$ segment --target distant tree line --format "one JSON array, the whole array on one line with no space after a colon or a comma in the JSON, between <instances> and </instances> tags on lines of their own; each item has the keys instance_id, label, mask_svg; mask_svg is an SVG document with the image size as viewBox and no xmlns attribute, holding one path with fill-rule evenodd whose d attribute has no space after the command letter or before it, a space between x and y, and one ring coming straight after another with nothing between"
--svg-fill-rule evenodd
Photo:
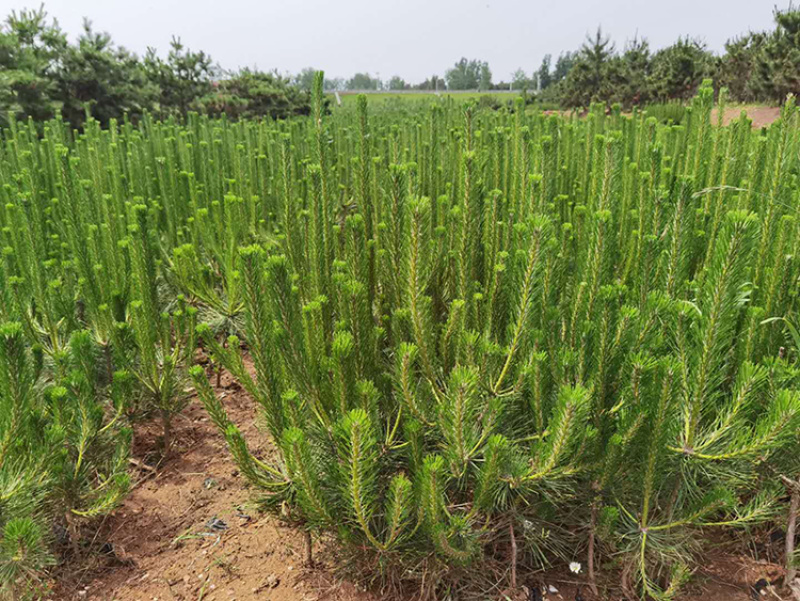
<instances>
[{"instance_id":1,"label":"distant tree line","mask_svg":"<svg viewBox=\"0 0 800 601\"><path fill-rule=\"evenodd\" d=\"M151 48L142 58L115 44L108 34L95 31L88 20L80 37L72 44L56 22L49 21L43 8L12 12L0 26L0 125L10 118L46 119L58 115L79 128L88 115L103 123L126 116L134 121L146 111L159 117L180 116L190 111L233 118L268 116L278 118L308 113L314 68L306 68L293 77L248 68L233 72L222 70L207 53L187 49L175 38L165 58ZM592 102L620 103L626 106L692 97L705 77L729 89L731 99L743 102L782 102L790 92L800 96L800 9L774 10L774 30L750 33L727 41L723 55L715 55L701 41L682 37L670 46L653 51L645 39L635 38L620 49L599 29L577 50L561 53L555 60L546 54L538 68L528 74L521 68L513 73L510 80L494 82L487 61L462 58L445 72L413 85L397 74L386 80L366 72L355 73L352 77L325 79L326 90L526 90L536 99L569 107L586 106Z\"/></svg>"},{"instance_id":2,"label":"distant tree line","mask_svg":"<svg viewBox=\"0 0 800 601\"><path fill-rule=\"evenodd\" d=\"M387 80L382 80L379 76L364 72L358 72L348 79L340 78L324 78L324 89L328 91L368 91L391 90L445 90L448 86L444 79L436 75L417 84L411 84L399 75L394 75ZM303 90L310 91L313 83L314 74L316 69L309 67L302 70L295 76L290 79L294 85ZM477 84L474 89L478 88Z\"/></svg>"},{"instance_id":3,"label":"distant tree line","mask_svg":"<svg viewBox=\"0 0 800 601\"><path fill-rule=\"evenodd\" d=\"M770 32L752 32L728 41L722 54L716 55L701 41L684 36L665 48L653 51L647 40L639 37L627 42L620 50L599 28L578 50L563 52L554 61L551 54L546 55L538 68L529 74L522 68L516 70L509 81L493 81L490 67L486 61L462 58L440 78L436 75L417 85L410 84L397 75L385 82L367 73L359 73L347 80L326 80L327 89L348 90L446 89L453 90L528 90L538 99L571 107L588 105L593 102L620 103L627 106L672 100L684 100L694 96L703 79L712 78L717 87L727 86L733 101L781 103L789 93L800 95L800 9L791 8L774 12L775 28Z\"/></svg>"},{"instance_id":4,"label":"distant tree line","mask_svg":"<svg viewBox=\"0 0 800 601\"><path fill-rule=\"evenodd\" d=\"M711 78L717 87L728 87L731 98L737 101L780 103L791 93L800 95L800 8L774 11L775 29L765 32L753 32L727 41L723 55L714 55L702 41L682 37L671 45L653 52L646 39L636 38L626 43L621 50L599 29L577 51L561 54L552 70L550 55L545 57L540 67L529 78L521 68L514 73L510 88L537 90L542 98L569 106L586 106L592 102L620 103L626 106L671 100L684 100L693 96L704 79Z\"/></svg>"},{"instance_id":5,"label":"distant tree line","mask_svg":"<svg viewBox=\"0 0 800 601\"><path fill-rule=\"evenodd\" d=\"M88 114L105 125L112 118L121 119L125 115L134 120L146 111L161 117L186 114L190 110L217 116L225 114L232 118L266 116L279 118L308 113L310 109L310 94L276 73L248 69L232 72L221 70L207 53L190 51L174 38L167 56L162 58L151 48L142 58L114 44L109 34L95 32L90 22L85 20L84 30L75 43L71 43L55 21L49 21L43 8L11 13L0 27L0 124L13 117L41 120L59 115L76 127L80 127Z\"/></svg>"}]
</instances>

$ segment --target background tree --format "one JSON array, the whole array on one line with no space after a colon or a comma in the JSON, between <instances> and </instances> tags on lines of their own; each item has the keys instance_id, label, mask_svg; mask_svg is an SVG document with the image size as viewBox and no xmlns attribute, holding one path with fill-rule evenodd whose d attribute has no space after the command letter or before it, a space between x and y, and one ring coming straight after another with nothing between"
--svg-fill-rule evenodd
<instances>
[{"instance_id":1,"label":"background tree","mask_svg":"<svg viewBox=\"0 0 800 601\"><path fill-rule=\"evenodd\" d=\"M43 120L60 114L74 127L81 128L87 113L104 125L127 114L134 121L148 109L158 116L185 115L190 109L234 116L303 114L308 111L307 96L290 91L285 87L309 91L315 70L307 67L290 79L259 71L223 72L206 52L188 50L175 38L165 58L151 48L143 58L116 45L108 34L95 32L87 21L83 33L72 43L42 8L11 13L0 26L0 124L8 123L8 118ZM800 94L800 10L793 8L774 12L775 26L770 32L752 32L729 41L722 56L715 56L699 41L686 38L653 53L645 39L634 39L619 53L599 28L578 51L562 52L554 62L548 53L529 80L521 70L510 81L493 85L491 71L487 62L462 58L441 79L437 74L412 87L423 90L449 89L456 90L523 89L541 86L540 99L569 106L585 106L594 100L628 106L666 100L684 101L695 93L704 77L714 77L715 88L726 87L734 101L782 103L789 93ZM325 90L382 89L382 82L368 73L357 73L348 80L334 78L323 80ZM398 74L385 84L391 89L409 88L408 83Z\"/></svg>"},{"instance_id":2,"label":"background tree","mask_svg":"<svg viewBox=\"0 0 800 601\"><path fill-rule=\"evenodd\" d=\"M703 80L711 75L713 68L713 56L708 50L703 42L687 38L681 38L674 44L658 51L653 56L652 62L651 91L654 99L662 100L675 99L686 100L694 96Z\"/></svg>"},{"instance_id":3,"label":"background tree","mask_svg":"<svg viewBox=\"0 0 800 601\"><path fill-rule=\"evenodd\" d=\"M268 116L277 119L284 119L293 116L310 114L310 93L291 85L290 80L276 73L272 73L243 69L237 73L230 74L213 85L211 91L198 101L199 108L205 113L214 116L226 115L234 119Z\"/></svg>"},{"instance_id":4,"label":"background tree","mask_svg":"<svg viewBox=\"0 0 800 601\"><path fill-rule=\"evenodd\" d=\"M377 77L373 77L368 73L357 73L347 81L345 86L347 90L377 90L381 88L381 80Z\"/></svg>"},{"instance_id":5,"label":"background tree","mask_svg":"<svg viewBox=\"0 0 800 601\"><path fill-rule=\"evenodd\" d=\"M761 52L767 36L763 33L749 33L726 42L724 55L717 62L715 77L715 81L719 86L728 88L732 97L742 101L751 101L756 99L757 95L753 89L753 78L756 66L757 53Z\"/></svg>"},{"instance_id":6,"label":"background tree","mask_svg":"<svg viewBox=\"0 0 800 601\"><path fill-rule=\"evenodd\" d=\"M550 86L552 82L551 67L551 62L552 58L550 54L546 54L543 58L542 62L538 70L536 71L537 83L540 90L544 90Z\"/></svg>"},{"instance_id":7,"label":"background tree","mask_svg":"<svg viewBox=\"0 0 800 601\"><path fill-rule=\"evenodd\" d=\"M139 116L157 100L160 91L156 84L149 80L140 60L123 48L115 47L109 35L93 31L91 23L87 19L84 23L84 31L77 44L67 47L63 53L56 83L63 117L74 126L81 126L87 111L103 125L107 125L110 119L126 114L134 118Z\"/></svg>"},{"instance_id":8,"label":"background tree","mask_svg":"<svg viewBox=\"0 0 800 601\"><path fill-rule=\"evenodd\" d=\"M191 108L195 100L205 95L211 90L212 80L218 71L209 55L201 51L196 52L186 49L178 38L173 38L166 60L160 58L152 48L148 49L144 63L149 79L160 88L159 104L163 114L179 113L184 114Z\"/></svg>"},{"instance_id":9,"label":"background tree","mask_svg":"<svg viewBox=\"0 0 800 601\"><path fill-rule=\"evenodd\" d=\"M512 80L511 85L513 90L523 90L528 89L533 87L532 80L528 77L523 69L519 67L512 75Z\"/></svg>"},{"instance_id":10,"label":"background tree","mask_svg":"<svg viewBox=\"0 0 800 601\"><path fill-rule=\"evenodd\" d=\"M346 89L346 83L344 79L340 77L335 78L324 78L324 89L331 91L341 91Z\"/></svg>"},{"instance_id":11,"label":"background tree","mask_svg":"<svg viewBox=\"0 0 800 601\"><path fill-rule=\"evenodd\" d=\"M614 55L615 48L609 37L603 35L602 30L599 26L594 36L588 36L586 41L578 52L573 66L568 72L564 82L563 99L568 106L588 106L591 102L609 97L611 91L609 74L611 60Z\"/></svg>"},{"instance_id":12,"label":"background tree","mask_svg":"<svg viewBox=\"0 0 800 601\"><path fill-rule=\"evenodd\" d=\"M292 84L297 87L303 90L310 91L312 88L314 76L317 70L311 67L306 67L292 78Z\"/></svg>"},{"instance_id":13,"label":"background tree","mask_svg":"<svg viewBox=\"0 0 800 601\"><path fill-rule=\"evenodd\" d=\"M0 114L0 119L30 117L39 120L49 119L61 108L57 96L56 78L61 67L60 60L67 47L67 38L55 21L48 22L46 13L43 8L35 10L12 11L0 29Z\"/></svg>"},{"instance_id":14,"label":"background tree","mask_svg":"<svg viewBox=\"0 0 800 601\"><path fill-rule=\"evenodd\" d=\"M552 83L557 84L564 80L571 69L575 62L575 52L565 52L558 55L552 74Z\"/></svg>"},{"instance_id":15,"label":"background tree","mask_svg":"<svg viewBox=\"0 0 800 601\"><path fill-rule=\"evenodd\" d=\"M487 62L483 62L480 67L480 73L478 89L482 91L489 90L492 86L492 74Z\"/></svg>"},{"instance_id":16,"label":"background tree","mask_svg":"<svg viewBox=\"0 0 800 601\"><path fill-rule=\"evenodd\" d=\"M790 8L784 11L775 10L774 15L776 29L761 42L754 44L752 78L750 84L754 96L758 98L767 98L777 102L783 102L787 95L800 93L800 9Z\"/></svg>"},{"instance_id":17,"label":"background tree","mask_svg":"<svg viewBox=\"0 0 800 601\"><path fill-rule=\"evenodd\" d=\"M441 90L445 89L446 85L445 80L437 75L432 75L431 77L416 85L411 87L415 89L424 90Z\"/></svg>"},{"instance_id":18,"label":"background tree","mask_svg":"<svg viewBox=\"0 0 800 601\"><path fill-rule=\"evenodd\" d=\"M648 102L650 98L649 92L650 84L651 58L649 44L645 39L635 38L627 43L622 54L611 61L609 76L612 81L612 88L613 92L611 100L618 102L627 107Z\"/></svg>"},{"instance_id":19,"label":"background tree","mask_svg":"<svg viewBox=\"0 0 800 601\"><path fill-rule=\"evenodd\" d=\"M407 85L404 79L397 75L395 75L388 81L388 86L390 90L401 90L406 89Z\"/></svg>"},{"instance_id":20,"label":"background tree","mask_svg":"<svg viewBox=\"0 0 800 601\"><path fill-rule=\"evenodd\" d=\"M473 61L462 57L452 68L446 71L445 78L448 89L457 90L464 90L487 89L491 86L491 72L486 62L473 59Z\"/></svg>"}]
</instances>

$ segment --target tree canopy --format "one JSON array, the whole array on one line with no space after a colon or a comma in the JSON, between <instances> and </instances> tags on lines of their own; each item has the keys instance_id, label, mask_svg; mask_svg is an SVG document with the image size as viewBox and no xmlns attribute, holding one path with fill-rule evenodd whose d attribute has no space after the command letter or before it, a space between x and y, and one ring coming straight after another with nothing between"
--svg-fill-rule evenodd
<instances>
[{"instance_id":1,"label":"tree canopy","mask_svg":"<svg viewBox=\"0 0 800 601\"><path fill-rule=\"evenodd\" d=\"M455 90L487 90L491 88L492 74L487 62L474 59L470 60L462 57L452 68L447 70L445 74L448 89Z\"/></svg>"},{"instance_id":2,"label":"tree canopy","mask_svg":"<svg viewBox=\"0 0 800 601\"><path fill-rule=\"evenodd\" d=\"M303 86L293 86L289 78L252 70L230 72L221 70L207 53L186 48L177 37L173 39L167 57L161 57L153 48L140 57L115 44L108 34L95 31L88 19L84 24L84 32L71 44L56 22L50 20L43 8L33 10L13 11L0 26L0 124L12 119L32 118L38 122L59 115L75 127L81 127L88 115L105 125L112 119L130 118L136 120L146 111L162 117L198 111L216 115L224 113L233 118L266 116L279 117L309 113L310 96Z\"/></svg>"},{"instance_id":3,"label":"tree canopy","mask_svg":"<svg viewBox=\"0 0 800 601\"><path fill-rule=\"evenodd\" d=\"M377 77L373 77L368 73L356 73L346 82L345 87L348 90L379 90L382 86L381 80Z\"/></svg>"},{"instance_id":4,"label":"tree canopy","mask_svg":"<svg viewBox=\"0 0 800 601\"><path fill-rule=\"evenodd\" d=\"M206 52L185 47L179 38L174 38L165 57L152 48L141 57L114 43L109 34L96 31L87 19L82 34L72 43L54 20L42 9L12 11L0 25L0 125L27 117L39 122L58 115L79 129L88 116L105 125L112 119L128 118L135 121L146 111L158 117L183 116L192 111L235 118L264 116L279 117L309 113L310 93L317 68L307 67L292 76L249 69L230 71L220 68ZM493 74L486 60L461 58L441 77L437 74L415 85L396 73L387 82L368 72L357 72L349 78L325 78L324 90L479 90L504 89L537 91L537 99L570 107L586 106L594 102L627 106L687 100L697 93L703 79L712 78L716 90L724 86L733 101L783 103L789 94L800 95L800 8L774 9L774 30L753 32L729 40L722 55L713 54L702 41L683 36L667 47L652 49L646 39L637 37L619 46L598 28L577 50L545 55L530 74L520 67L507 80L493 83Z\"/></svg>"}]
</instances>

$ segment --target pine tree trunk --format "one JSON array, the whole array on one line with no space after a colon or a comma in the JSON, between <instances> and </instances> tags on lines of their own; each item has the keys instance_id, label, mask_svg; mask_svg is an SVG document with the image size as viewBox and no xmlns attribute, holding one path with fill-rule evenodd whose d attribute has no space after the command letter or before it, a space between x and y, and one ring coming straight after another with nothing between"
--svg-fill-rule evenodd
<instances>
[{"instance_id":1,"label":"pine tree trunk","mask_svg":"<svg viewBox=\"0 0 800 601\"><path fill-rule=\"evenodd\" d=\"M671 520L672 518L674 509L678 499L680 493L681 483L681 477L676 477L676 478L670 498L666 507L666 516L667 514Z\"/></svg>"},{"instance_id":2,"label":"pine tree trunk","mask_svg":"<svg viewBox=\"0 0 800 601\"><path fill-rule=\"evenodd\" d=\"M219 388L221 387L221 378L222 366L221 364L217 366L216 379L216 387ZM221 341L221 345L223 348L227 348L227 341L224 337Z\"/></svg>"},{"instance_id":3,"label":"pine tree trunk","mask_svg":"<svg viewBox=\"0 0 800 601\"><path fill-rule=\"evenodd\" d=\"M171 416L167 410L161 409L161 415L163 430L163 451L162 456L165 460L170 456L171 436Z\"/></svg>"},{"instance_id":4,"label":"pine tree trunk","mask_svg":"<svg viewBox=\"0 0 800 601\"><path fill-rule=\"evenodd\" d=\"M113 381L113 367L111 345L110 341L106 343L104 349L104 353L106 365L106 369L109 386Z\"/></svg>"},{"instance_id":5,"label":"pine tree trunk","mask_svg":"<svg viewBox=\"0 0 800 601\"><path fill-rule=\"evenodd\" d=\"M509 523L509 528L511 547L511 589L517 589L517 545L515 535L513 522Z\"/></svg>"},{"instance_id":6,"label":"pine tree trunk","mask_svg":"<svg viewBox=\"0 0 800 601\"><path fill-rule=\"evenodd\" d=\"M592 591L595 596L598 596L598 589L596 584L594 564L595 546L595 536L597 524L598 505L598 501L596 498L593 502L591 509L591 519L587 555L587 568L589 583Z\"/></svg>"},{"instance_id":7,"label":"pine tree trunk","mask_svg":"<svg viewBox=\"0 0 800 601\"><path fill-rule=\"evenodd\" d=\"M304 565L307 567L313 567L313 550L312 543L313 545L312 537L310 531L304 531Z\"/></svg>"},{"instance_id":8,"label":"pine tree trunk","mask_svg":"<svg viewBox=\"0 0 800 601\"><path fill-rule=\"evenodd\" d=\"M79 542L79 529L74 519L74 517L68 509L64 515L67 526L67 531L70 541L70 545L73 552L73 560L79 560L82 554L81 553Z\"/></svg>"}]
</instances>

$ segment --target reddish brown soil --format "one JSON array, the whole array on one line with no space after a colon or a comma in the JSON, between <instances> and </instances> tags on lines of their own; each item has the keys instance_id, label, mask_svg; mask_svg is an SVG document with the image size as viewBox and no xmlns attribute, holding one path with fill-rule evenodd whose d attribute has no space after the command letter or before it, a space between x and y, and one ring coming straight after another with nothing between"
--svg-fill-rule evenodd
<instances>
[{"instance_id":1,"label":"reddish brown soil","mask_svg":"<svg viewBox=\"0 0 800 601\"><path fill-rule=\"evenodd\" d=\"M303 566L303 533L272 514L257 511L255 491L249 489L229 455L224 442L195 399L175 421L175 436L172 457L154 470L145 465L157 456L158 427L148 423L138 430L134 453L138 466L133 467L136 484L130 496L102 525L86 558L61 569L50 601L241 601L266 599L280 601L371 601L381 597L363 591L334 574L335 552L330 546L315 542L316 564L312 570ZM748 587L760 577L775 578L781 574L779 566L720 551L699 570L681 601L745 601L749 598ZM271 446L256 426L255 405L226 374L218 391L233 420L241 427L254 453L267 456ZM525 583L542 582L556 587L559 591L544 596L548 601L574 600L579 578L562 570L519 578ZM522 591L495 595L499 599L526 600L529 595ZM207 524L213 517L224 521L228 528L216 533ZM114 546L112 555L104 555L97 550L106 542ZM622 599L620 592L600 596L603 601ZM619 582L609 582L609 589L619 591ZM582 594L587 601L594 599L585 588Z\"/></svg>"},{"instance_id":2,"label":"reddish brown soil","mask_svg":"<svg viewBox=\"0 0 800 601\"><path fill-rule=\"evenodd\" d=\"M729 107L726 108L723 116L723 124L726 125L739 118L742 112L745 112L752 121L752 127L756 130L770 125L780 117L780 107L774 107L758 105L745 105L747 106ZM543 114L560 114L569 115L570 111L546 110ZM714 108L711 116L713 124L717 122L718 109Z\"/></svg>"},{"instance_id":3,"label":"reddish brown soil","mask_svg":"<svg viewBox=\"0 0 800 601\"><path fill-rule=\"evenodd\" d=\"M239 474L222 438L195 399L174 422L175 436L172 457L154 472L140 465L156 455L158 426L147 424L137 434L134 452L140 467L133 467L137 483L127 500L105 521L97 538L113 545L114 555L106 558L96 551L71 573L61 573L53 600L180 601L225 601L259 599L294 601L321 598L352 601L368 598L354 587L335 578L324 562L330 562L330 554L321 554L321 565L311 571L303 567L303 533L256 507L257 496ZM242 429L255 454L269 455L269 445L256 426L255 406L225 374L219 392L232 418ZM227 529L217 532L207 526L213 517L225 522Z\"/></svg>"},{"instance_id":4,"label":"reddish brown soil","mask_svg":"<svg viewBox=\"0 0 800 601\"><path fill-rule=\"evenodd\" d=\"M727 125L731 122L739 118L742 112L746 113L753 123L753 128L761 128L769 125L780 117L780 107L773 107L757 105L740 107L727 107L723 115L723 124ZM712 109L712 122L716 123L718 109Z\"/></svg>"}]
</instances>

